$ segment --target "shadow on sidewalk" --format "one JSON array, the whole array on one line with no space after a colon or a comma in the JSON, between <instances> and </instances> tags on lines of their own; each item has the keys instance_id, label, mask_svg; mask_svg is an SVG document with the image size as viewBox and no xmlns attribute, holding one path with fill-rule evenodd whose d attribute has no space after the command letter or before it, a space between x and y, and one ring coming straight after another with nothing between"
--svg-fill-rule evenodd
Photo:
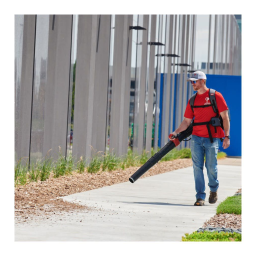
<instances>
[{"instance_id":1,"label":"shadow on sidewalk","mask_svg":"<svg viewBox=\"0 0 256 256\"><path fill-rule=\"evenodd\" d=\"M169 203L153 202L126 202L122 201L122 203L135 204L144 204L155 205L159 205L174 206L188 206L186 207L190 206L188 207L192 206L195 207L194 205L190 204L189 205L183 204L173 204ZM204 207L206 206L210 206L208 205L204 205Z\"/></svg>"}]
</instances>

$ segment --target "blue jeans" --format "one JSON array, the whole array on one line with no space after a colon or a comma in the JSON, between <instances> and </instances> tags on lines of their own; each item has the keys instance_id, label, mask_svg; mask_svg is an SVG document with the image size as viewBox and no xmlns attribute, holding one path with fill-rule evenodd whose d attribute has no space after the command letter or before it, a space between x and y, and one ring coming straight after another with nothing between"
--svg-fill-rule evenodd
<instances>
[{"instance_id":1,"label":"blue jeans","mask_svg":"<svg viewBox=\"0 0 256 256\"><path fill-rule=\"evenodd\" d=\"M217 178L218 174L217 167L217 156L218 150L220 143L220 138L213 138L213 143L211 143L209 138L199 137L192 134L191 145L191 151L193 164L195 184L196 195L196 199L200 198L204 200L206 196L205 189L205 183L203 171L204 163L204 155L206 160L205 164L207 171L208 181L209 181L208 185L212 192L216 192L219 186L219 182Z\"/></svg>"}]
</instances>

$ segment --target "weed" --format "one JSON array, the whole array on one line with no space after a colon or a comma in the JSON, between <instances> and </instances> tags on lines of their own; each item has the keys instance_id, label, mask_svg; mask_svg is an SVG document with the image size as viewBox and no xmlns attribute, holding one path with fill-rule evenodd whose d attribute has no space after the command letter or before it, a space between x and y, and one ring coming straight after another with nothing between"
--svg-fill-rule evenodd
<instances>
[{"instance_id":1,"label":"weed","mask_svg":"<svg viewBox=\"0 0 256 256\"><path fill-rule=\"evenodd\" d=\"M177 159L191 158L191 150L188 148L186 148L179 150L178 151L175 147L174 149L167 153L160 161L171 161Z\"/></svg>"},{"instance_id":2,"label":"weed","mask_svg":"<svg viewBox=\"0 0 256 256\"><path fill-rule=\"evenodd\" d=\"M19 160L15 166L14 178L15 180L15 186L18 185L25 185L27 181L28 164L28 160L25 167L23 164L22 166L22 159L24 158L19 159Z\"/></svg>"},{"instance_id":3,"label":"weed","mask_svg":"<svg viewBox=\"0 0 256 256\"><path fill-rule=\"evenodd\" d=\"M79 161L77 163L77 167L78 173L82 174L85 170L86 164L86 162L84 161L82 156L81 156Z\"/></svg>"},{"instance_id":4,"label":"weed","mask_svg":"<svg viewBox=\"0 0 256 256\"><path fill-rule=\"evenodd\" d=\"M178 154L180 159L181 157L182 159L185 158L191 158L192 157L191 154L191 150L188 148L184 148L180 150L179 149L179 154Z\"/></svg>"},{"instance_id":5,"label":"weed","mask_svg":"<svg viewBox=\"0 0 256 256\"><path fill-rule=\"evenodd\" d=\"M153 149L152 147L151 149L151 156L152 156L156 153L159 151Z\"/></svg>"},{"instance_id":6,"label":"weed","mask_svg":"<svg viewBox=\"0 0 256 256\"><path fill-rule=\"evenodd\" d=\"M67 164L66 160L64 156L60 154L58 159L53 169L54 178L57 178L66 174L66 168Z\"/></svg>"},{"instance_id":7,"label":"weed","mask_svg":"<svg viewBox=\"0 0 256 256\"><path fill-rule=\"evenodd\" d=\"M20 159L19 162L16 164L15 169L15 173L14 171L15 177L15 185L19 184L18 183L18 181L20 173L21 166Z\"/></svg>"},{"instance_id":8,"label":"weed","mask_svg":"<svg viewBox=\"0 0 256 256\"><path fill-rule=\"evenodd\" d=\"M40 172L40 176L39 174L40 181L44 181L48 179L49 178L52 167L52 164L50 160L47 160L43 161L43 163L39 163L39 167L41 171Z\"/></svg>"},{"instance_id":9,"label":"weed","mask_svg":"<svg viewBox=\"0 0 256 256\"><path fill-rule=\"evenodd\" d=\"M148 160L149 159L148 152L144 150L142 154L142 156L141 154L139 161L141 165L142 163L142 165L146 163Z\"/></svg>"},{"instance_id":10,"label":"weed","mask_svg":"<svg viewBox=\"0 0 256 256\"><path fill-rule=\"evenodd\" d=\"M110 171L118 169L121 163L121 159L116 156L115 154L111 153L112 154L107 153L104 157L104 159L102 165L102 169L103 171L107 170Z\"/></svg>"},{"instance_id":11,"label":"weed","mask_svg":"<svg viewBox=\"0 0 256 256\"><path fill-rule=\"evenodd\" d=\"M69 155L67 158L66 163L67 164L66 169L66 174L72 174L72 173L74 169L74 162L72 156L73 155Z\"/></svg>"},{"instance_id":12,"label":"weed","mask_svg":"<svg viewBox=\"0 0 256 256\"><path fill-rule=\"evenodd\" d=\"M39 179L40 173L40 163L39 165L38 160L36 163L32 163L30 166L30 171L29 169L28 177L29 181L33 181L35 182Z\"/></svg>"},{"instance_id":13,"label":"weed","mask_svg":"<svg viewBox=\"0 0 256 256\"><path fill-rule=\"evenodd\" d=\"M96 156L93 158L92 159L87 169L88 172L91 173L95 173L99 171L101 167L102 161L101 157L97 156Z\"/></svg>"},{"instance_id":14,"label":"weed","mask_svg":"<svg viewBox=\"0 0 256 256\"><path fill-rule=\"evenodd\" d=\"M27 182L27 172L28 174L27 169L27 167L21 166L19 178L19 184L21 185L25 185Z\"/></svg>"},{"instance_id":15,"label":"weed","mask_svg":"<svg viewBox=\"0 0 256 256\"><path fill-rule=\"evenodd\" d=\"M128 151L128 152L124 158L123 160L123 164L121 166L125 167L123 168L128 168L132 166L132 167L134 166L138 166L139 164L139 156L135 153L132 151Z\"/></svg>"},{"instance_id":16,"label":"weed","mask_svg":"<svg viewBox=\"0 0 256 256\"><path fill-rule=\"evenodd\" d=\"M29 170L28 165L28 160L26 164L27 165L22 165L21 162L22 159L20 159L15 167L15 186L18 185L25 185L27 183L28 179L28 168Z\"/></svg>"},{"instance_id":17,"label":"weed","mask_svg":"<svg viewBox=\"0 0 256 256\"><path fill-rule=\"evenodd\" d=\"M29 172L28 163L24 167L24 160L22 165L21 158L15 166L15 186L21 184L25 184L29 181L36 181L38 180L43 181L47 180L52 172L55 178L59 177L63 175L67 175L71 174L74 170L74 160L71 155L65 159L61 152L61 148L59 148L59 157L55 164L52 164L52 160L49 153L51 150L48 151L45 157L45 161L37 161L36 164L31 164ZM115 170L119 168L125 169L125 168L141 166L147 162L149 158L159 151L161 149L154 150L152 147L151 152L142 151L144 152L140 155L134 152L129 148L127 154L122 157L118 157L112 153L106 153L105 157L97 156L92 159L90 164L88 167L88 172L93 173L98 172L101 168L105 171L110 171ZM191 157L190 149L184 149L180 150L174 149L172 150L159 161L170 161L179 158L186 158ZM86 166L86 161L81 157L76 166L78 173L84 173Z\"/></svg>"},{"instance_id":18,"label":"weed","mask_svg":"<svg viewBox=\"0 0 256 256\"><path fill-rule=\"evenodd\" d=\"M174 149L166 154L160 161L169 161L174 160L179 158L179 154L180 154L178 150L175 148Z\"/></svg>"}]
</instances>

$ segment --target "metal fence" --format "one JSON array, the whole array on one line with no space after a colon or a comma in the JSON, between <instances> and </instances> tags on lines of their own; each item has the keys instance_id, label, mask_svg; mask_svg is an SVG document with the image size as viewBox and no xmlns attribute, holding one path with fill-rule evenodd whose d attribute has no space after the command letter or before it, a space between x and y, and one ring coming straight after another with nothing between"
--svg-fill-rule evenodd
<instances>
[{"instance_id":1,"label":"metal fence","mask_svg":"<svg viewBox=\"0 0 256 256\"><path fill-rule=\"evenodd\" d=\"M19 160L32 162L47 156L57 159L60 152L66 156L71 155L77 159L82 156L89 161L96 154L110 151L121 157L126 154L129 146L139 154L144 150L150 152L152 147L155 149L167 142L169 133L175 129L182 120L187 101L194 91L186 81L191 71L199 69L209 74L241 75L241 33L233 15L15 15L15 162ZM182 142L180 147L190 146ZM161 133L161 141L158 140ZM160 103L162 111L160 114Z\"/></svg>"}]
</instances>

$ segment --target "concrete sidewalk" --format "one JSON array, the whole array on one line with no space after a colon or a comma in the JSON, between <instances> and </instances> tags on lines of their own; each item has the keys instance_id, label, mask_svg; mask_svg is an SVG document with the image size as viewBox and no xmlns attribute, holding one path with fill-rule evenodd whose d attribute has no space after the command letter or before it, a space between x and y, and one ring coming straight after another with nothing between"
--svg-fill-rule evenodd
<instances>
[{"instance_id":1,"label":"concrete sidewalk","mask_svg":"<svg viewBox=\"0 0 256 256\"><path fill-rule=\"evenodd\" d=\"M133 184L129 182L122 183L64 197L64 201L75 202L92 207L92 210L86 210L76 213L68 213L43 221L37 221L27 224L17 224L15 230L15 240L18 241L181 241L182 236L186 233L191 233L201 227L205 221L215 215L218 204L229 196L234 195L238 188L241 188L241 166L218 165L220 186L218 193L219 199L215 205L210 205L207 201L204 207L194 207L195 195L193 173L192 167L182 169L138 180ZM207 200L209 195L209 189L207 186ZM208 180L205 174L206 184Z\"/></svg>"}]
</instances>

